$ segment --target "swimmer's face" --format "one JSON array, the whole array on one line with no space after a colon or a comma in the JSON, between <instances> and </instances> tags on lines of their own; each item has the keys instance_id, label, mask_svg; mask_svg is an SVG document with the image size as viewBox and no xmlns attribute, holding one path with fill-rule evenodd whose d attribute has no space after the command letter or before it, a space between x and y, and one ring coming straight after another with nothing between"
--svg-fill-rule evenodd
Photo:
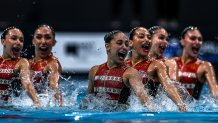
<instances>
[{"instance_id":1,"label":"swimmer's face","mask_svg":"<svg viewBox=\"0 0 218 123\"><path fill-rule=\"evenodd\" d=\"M46 26L44 26L39 28L35 31L33 41L33 45L34 43L36 50L35 48L35 52L40 54L43 58L44 57L48 56L51 52L52 48L55 44L56 43L55 38L52 34L52 30L48 27Z\"/></svg>"},{"instance_id":2,"label":"swimmer's face","mask_svg":"<svg viewBox=\"0 0 218 123\"><path fill-rule=\"evenodd\" d=\"M162 56L163 54L163 53L167 47L168 45L168 34L166 30L162 28L158 29L157 29L154 34L153 34L151 39L152 43L151 52L156 55L158 56Z\"/></svg>"},{"instance_id":3,"label":"swimmer's face","mask_svg":"<svg viewBox=\"0 0 218 123\"><path fill-rule=\"evenodd\" d=\"M142 27L141 27L137 29L136 29L134 33L133 38L134 39L130 40L130 46L132 47L132 51L137 53L138 55L143 56L147 56L150 50L151 44L151 39L150 41L151 36L147 29L146 29Z\"/></svg>"},{"instance_id":4,"label":"swimmer's face","mask_svg":"<svg viewBox=\"0 0 218 123\"><path fill-rule=\"evenodd\" d=\"M192 57L197 57L198 54L202 45L203 41L203 39L201 33L200 34L199 30L189 30L184 36L184 37L181 41L181 45L183 46L184 50L185 53Z\"/></svg>"},{"instance_id":5,"label":"swimmer's face","mask_svg":"<svg viewBox=\"0 0 218 123\"><path fill-rule=\"evenodd\" d=\"M4 48L4 52L3 50L4 55L8 57L9 58L16 58L20 56L21 51L23 47L24 39L23 33L21 32L22 31L16 28L12 28L14 29L10 29L7 34L6 33L5 39L2 39L2 43Z\"/></svg>"},{"instance_id":6,"label":"swimmer's face","mask_svg":"<svg viewBox=\"0 0 218 123\"><path fill-rule=\"evenodd\" d=\"M108 53L108 57L111 61L112 60L116 63L120 64L124 63L124 61L128 51L128 47L129 43L128 38L124 33L117 33L116 35L115 33L114 39L112 39L110 43L106 43L106 45L105 45Z\"/></svg>"}]
</instances>

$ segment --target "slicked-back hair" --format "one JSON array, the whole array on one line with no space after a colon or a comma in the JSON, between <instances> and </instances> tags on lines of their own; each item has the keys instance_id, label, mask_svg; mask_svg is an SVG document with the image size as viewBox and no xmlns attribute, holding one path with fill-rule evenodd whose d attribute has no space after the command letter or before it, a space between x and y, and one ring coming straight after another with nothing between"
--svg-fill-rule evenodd
<instances>
[{"instance_id":1,"label":"slicked-back hair","mask_svg":"<svg viewBox=\"0 0 218 123\"><path fill-rule=\"evenodd\" d=\"M115 36L115 35L119 33L124 33L122 31L118 30L114 30L105 34L104 39L105 43L110 43L112 39L113 40Z\"/></svg>"},{"instance_id":2,"label":"slicked-back hair","mask_svg":"<svg viewBox=\"0 0 218 123\"><path fill-rule=\"evenodd\" d=\"M4 40L6 36L11 29L19 29L20 31L20 29L14 26L12 26L7 28L3 31L3 32L1 36L1 41L3 38Z\"/></svg>"},{"instance_id":3,"label":"slicked-back hair","mask_svg":"<svg viewBox=\"0 0 218 123\"><path fill-rule=\"evenodd\" d=\"M131 29L129 33L129 40L132 40L136 30L140 28L141 27L136 27L132 29Z\"/></svg>"},{"instance_id":4,"label":"slicked-back hair","mask_svg":"<svg viewBox=\"0 0 218 123\"><path fill-rule=\"evenodd\" d=\"M53 27L47 24L42 24L38 25L34 32L35 34L36 30L37 30L42 27L46 27L50 29L54 38L55 38L55 31Z\"/></svg>"},{"instance_id":5,"label":"slicked-back hair","mask_svg":"<svg viewBox=\"0 0 218 123\"><path fill-rule=\"evenodd\" d=\"M198 30L200 33L200 29L199 31L198 27L193 26L189 26L185 28L184 29L181 34L181 39L184 39L185 36L188 31L193 30Z\"/></svg>"},{"instance_id":6,"label":"slicked-back hair","mask_svg":"<svg viewBox=\"0 0 218 123\"><path fill-rule=\"evenodd\" d=\"M157 30L161 29L165 29L161 26L153 26L148 29L148 30L151 35L151 36L155 34Z\"/></svg>"}]
</instances>

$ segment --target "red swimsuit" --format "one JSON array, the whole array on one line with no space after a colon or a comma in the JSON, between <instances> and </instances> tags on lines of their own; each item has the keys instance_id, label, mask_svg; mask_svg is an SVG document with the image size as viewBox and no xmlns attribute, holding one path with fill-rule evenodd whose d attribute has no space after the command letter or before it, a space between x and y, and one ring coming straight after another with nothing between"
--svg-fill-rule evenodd
<instances>
[{"instance_id":1,"label":"red swimsuit","mask_svg":"<svg viewBox=\"0 0 218 123\"><path fill-rule=\"evenodd\" d=\"M149 91L149 95L155 96L157 92L157 87L158 89L159 82L155 81L151 79L149 79L149 77L147 75L147 70L149 66L152 62L151 60L145 60L138 63L134 66L132 64L131 59L128 59L126 62L126 64L132 67L133 67L138 70L143 80L143 84L145 85L145 89L146 87Z\"/></svg>"},{"instance_id":2,"label":"red swimsuit","mask_svg":"<svg viewBox=\"0 0 218 123\"><path fill-rule=\"evenodd\" d=\"M39 93L44 93L47 89L48 85L47 78L47 73L44 72L45 67L47 66L50 61L55 60L57 59L53 56L51 55L47 58L49 59L44 60L40 60L36 61L32 60L29 61L30 63L31 68L32 72L32 80L35 88L38 94Z\"/></svg>"},{"instance_id":3,"label":"red swimsuit","mask_svg":"<svg viewBox=\"0 0 218 123\"><path fill-rule=\"evenodd\" d=\"M199 99L200 93L202 89L203 83L200 83L198 79L197 78L197 72L198 68L202 62L201 60L197 59L196 59L192 61L187 64L183 65L181 59L182 58L178 58L174 60L176 61L179 71L178 72L178 76L179 80L182 84L195 99Z\"/></svg>"},{"instance_id":4,"label":"red swimsuit","mask_svg":"<svg viewBox=\"0 0 218 123\"><path fill-rule=\"evenodd\" d=\"M128 89L124 83L122 78L124 73L127 68L126 66L118 67L110 69L108 67L106 63L101 65L100 65L95 75L94 82L94 91L96 95L104 93L108 95L107 100L109 104L117 105L118 104L126 104L127 99L130 94L129 87Z\"/></svg>"},{"instance_id":5,"label":"red swimsuit","mask_svg":"<svg viewBox=\"0 0 218 123\"><path fill-rule=\"evenodd\" d=\"M6 103L14 90L15 89L19 90L21 86L20 86L21 84L19 80L15 77L14 69L16 64L17 64L20 59L10 60L4 60L1 56L0 59L0 92L1 100L5 101ZM15 85L18 84L20 85Z\"/></svg>"}]
</instances>

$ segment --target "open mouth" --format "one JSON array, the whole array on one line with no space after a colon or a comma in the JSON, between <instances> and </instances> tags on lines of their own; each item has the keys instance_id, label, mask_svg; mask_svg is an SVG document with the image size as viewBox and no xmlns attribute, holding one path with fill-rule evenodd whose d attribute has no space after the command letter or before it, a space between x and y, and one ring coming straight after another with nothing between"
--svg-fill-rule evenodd
<instances>
[{"instance_id":1,"label":"open mouth","mask_svg":"<svg viewBox=\"0 0 218 123\"><path fill-rule=\"evenodd\" d=\"M13 54L17 54L20 53L21 49L20 47L13 47L12 50Z\"/></svg>"},{"instance_id":2,"label":"open mouth","mask_svg":"<svg viewBox=\"0 0 218 123\"><path fill-rule=\"evenodd\" d=\"M195 54L197 54L199 52L200 48L200 47L193 46L192 48L192 52Z\"/></svg>"},{"instance_id":3,"label":"open mouth","mask_svg":"<svg viewBox=\"0 0 218 123\"><path fill-rule=\"evenodd\" d=\"M127 52L118 52L118 55L120 59L124 60L127 54Z\"/></svg>"},{"instance_id":4,"label":"open mouth","mask_svg":"<svg viewBox=\"0 0 218 123\"><path fill-rule=\"evenodd\" d=\"M39 50L43 51L47 51L49 48L46 46L41 46L40 45Z\"/></svg>"},{"instance_id":5,"label":"open mouth","mask_svg":"<svg viewBox=\"0 0 218 123\"><path fill-rule=\"evenodd\" d=\"M165 50L166 48L166 46L165 45L161 45L160 47L159 45L159 49L162 54Z\"/></svg>"},{"instance_id":6,"label":"open mouth","mask_svg":"<svg viewBox=\"0 0 218 123\"><path fill-rule=\"evenodd\" d=\"M146 52L148 52L150 50L151 44L152 43L146 43L142 45L143 50Z\"/></svg>"}]
</instances>

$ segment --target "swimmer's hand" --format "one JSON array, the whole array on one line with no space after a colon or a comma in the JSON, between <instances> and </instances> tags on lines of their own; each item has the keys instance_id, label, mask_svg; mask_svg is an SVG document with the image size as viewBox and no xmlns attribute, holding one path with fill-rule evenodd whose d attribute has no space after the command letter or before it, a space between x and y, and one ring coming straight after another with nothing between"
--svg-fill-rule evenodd
<instances>
[{"instance_id":1,"label":"swimmer's hand","mask_svg":"<svg viewBox=\"0 0 218 123\"><path fill-rule=\"evenodd\" d=\"M155 108L153 104L150 104L147 106L150 111L155 111Z\"/></svg>"},{"instance_id":2,"label":"swimmer's hand","mask_svg":"<svg viewBox=\"0 0 218 123\"><path fill-rule=\"evenodd\" d=\"M148 108L149 111L155 111L155 107L151 102L147 102L144 106Z\"/></svg>"},{"instance_id":3,"label":"swimmer's hand","mask_svg":"<svg viewBox=\"0 0 218 123\"><path fill-rule=\"evenodd\" d=\"M212 98L215 98L213 99L218 100L218 93L216 94L212 94Z\"/></svg>"},{"instance_id":4,"label":"swimmer's hand","mask_svg":"<svg viewBox=\"0 0 218 123\"><path fill-rule=\"evenodd\" d=\"M79 108L82 109L87 109L91 102L92 102L93 98L94 98L96 97L92 94L87 94L85 97L85 99L84 97L80 103Z\"/></svg>"},{"instance_id":5,"label":"swimmer's hand","mask_svg":"<svg viewBox=\"0 0 218 123\"><path fill-rule=\"evenodd\" d=\"M82 100L79 105L79 108L82 109L87 109L88 108L89 100L85 98L83 99Z\"/></svg>"},{"instance_id":6,"label":"swimmer's hand","mask_svg":"<svg viewBox=\"0 0 218 123\"><path fill-rule=\"evenodd\" d=\"M187 110L186 111L186 106L183 102L182 104L177 104L178 107L181 112L186 112Z\"/></svg>"},{"instance_id":7,"label":"swimmer's hand","mask_svg":"<svg viewBox=\"0 0 218 123\"><path fill-rule=\"evenodd\" d=\"M33 101L34 108L38 108L39 106L39 101L37 100L35 101Z\"/></svg>"}]
</instances>

